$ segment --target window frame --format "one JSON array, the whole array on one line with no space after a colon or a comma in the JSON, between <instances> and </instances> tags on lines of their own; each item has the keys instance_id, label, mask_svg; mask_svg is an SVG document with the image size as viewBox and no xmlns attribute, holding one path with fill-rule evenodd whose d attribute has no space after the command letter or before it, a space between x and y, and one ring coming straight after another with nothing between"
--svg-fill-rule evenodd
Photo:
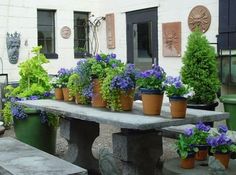
<instances>
[{"instance_id":1,"label":"window frame","mask_svg":"<svg viewBox=\"0 0 236 175\"><path fill-rule=\"evenodd\" d=\"M87 20L89 20L89 14L91 13L87 12L79 11L74 11L73 14L73 22L74 26L73 24L74 34L74 38L73 43L74 47L73 51L74 49L74 58L77 59L81 58L85 58L87 56L91 56L90 52L90 48L89 35L90 34L89 25L87 25L86 30L87 33L84 34L87 34L87 38L86 35L84 39L82 39L77 36L77 38L75 38L75 33L76 29L75 31L76 27L78 30L78 26L80 25L75 25L75 14L83 14L87 15ZM78 42L80 40L85 40L86 43L87 41L87 50L85 52L75 51L75 45L76 41ZM86 56L85 55L86 53Z\"/></svg>"},{"instance_id":2,"label":"window frame","mask_svg":"<svg viewBox=\"0 0 236 175\"><path fill-rule=\"evenodd\" d=\"M56 52L56 31L55 20L56 10L52 9L37 9L37 35L39 31L39 26L50 26L48 25L39 25L38 14L38 12L42 11L46 12L50 12L53 13L52 23L51 27L52 25L53 31L52 35L53 37L52 42L55 43L51 46L53 46L53 52L49 53L42 53L47 57L45 58L52 59L56 59L58 58L58 54ZM38 35L37 40L38 46L39 44L39 37Z\"/></svg>"}]
</instances>

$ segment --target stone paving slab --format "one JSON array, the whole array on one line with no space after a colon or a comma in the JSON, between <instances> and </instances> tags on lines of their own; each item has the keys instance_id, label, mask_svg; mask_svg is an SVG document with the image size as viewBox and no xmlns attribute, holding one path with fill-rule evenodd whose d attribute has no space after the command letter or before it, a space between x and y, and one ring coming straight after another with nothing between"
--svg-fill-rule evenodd
<instances>
[{"instance_id":1,"label":"stone paving slab","mask_svg":"<svg viewBox=\"0 0 236 175\"><path fill-rule=\"evenodd\" d=\"M66 117L95 122L97 123L106 124L112 125L120 128L135 129L141 130L156 129L169 126L174 126L181 125L189 123L196 123L199 121L207 122L208 121L218 121L223 120L229 118L229 113L201 110L191 109L187 109L187 115L185 119L172 119L170 113L170 109L168 105L163 105L162 107L161 116L147 116L143 114L142 109L142 103L136 102L134 104L134 108L132 112L112 112L107 109L95 108L90 107L92 106L78 105L73 103L53 100L29 100L17 102L18 104L37 109L55 113Z\"/></svg>"},{"instance_id":2,"label":"stone paving slab","mask_svg":"<svg viewBox=\"0 0 236 175\"><path fill-rule=\"evenodd\" d=\"M195 164L195 168L193 169L184 169L180 167L180 158L174 158L176 159L172 159L165 162L163 166L163 175L205 175L209 174L208 170L209 168L207 165L207 161L196 161ZM236 160L231 159L229 165L228 169L226 170L226 174L229 175L235 175L236 173Z\"/></svg>"},{"instance_id":3,"label":"stone paving slab","mask_svg":"<svg viewBox=\"0 0 236 175\"><path fill-rule=\"evenodd\" d=\"M49 154L39 150L33 147L23 143L15 139L9 137L0 138L0 174L3 175L66 175L70 174L79 175L87 175L87 171L85 169L81 168L63 160Z\"/></svg>"}]
</instances>

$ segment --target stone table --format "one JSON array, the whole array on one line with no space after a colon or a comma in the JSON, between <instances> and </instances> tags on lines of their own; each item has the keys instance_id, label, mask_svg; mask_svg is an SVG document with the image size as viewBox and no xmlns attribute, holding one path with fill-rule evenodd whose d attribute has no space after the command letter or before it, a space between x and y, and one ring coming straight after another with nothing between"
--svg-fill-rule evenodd
<instances>
[{"instance_id":1,"label":"stone table","mask_svg":"<svg viewBox=\"0 0 236 175\"><path fill-rule=\"evenodd\" d=\"M109 124L121 128L121 132L113 134L113 155L121 161L123 166L122 175L154 175L156 170L156 165L160 157L163 153L162 144L162 136L159 130L164 127L181 125L191 123L196 123L200 121L206 122L223 120L228 118L230 114L221 112L197 110L195 109L187 109L187 115L185 119L172 119L170 113L169 105L163 105L162 108L161 115L153 117L145 116L142 111L142 104L135 102L133 112L111 112L107 109L93 108L90 106L78 105L66 102L51 100L31 100L18 102L21 105L61 115L63 119L61 123L61 135L67 139L69 147L66 157L67 160L88 170L89 174L98 174L98 161L92 156L91 148L94 141L99 135L99 124Z\"/></svg>"},{"instance_id":2,"label":"stone table","mask_svg":"<svg viewBox=\"0 0 236 175\"><path fill-rule=\"evenodd\" d=\"M74 165L57 157L51 155L19 141L15 139L9 137L0 138L0 174L3 175L66 175L70 174L83 175L87 175L87 171L84 169Z\"/></svg>"}]
</instances>

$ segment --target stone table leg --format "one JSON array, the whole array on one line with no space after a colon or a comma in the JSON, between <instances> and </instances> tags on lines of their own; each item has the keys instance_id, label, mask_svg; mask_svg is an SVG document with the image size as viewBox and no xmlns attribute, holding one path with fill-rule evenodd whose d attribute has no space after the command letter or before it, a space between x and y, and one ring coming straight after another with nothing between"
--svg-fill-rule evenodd
<instances>
[{"instance_id":1,"label":"stone table leg","mask_svg":"<svg viewBox=\"0 0 236 175\"><path fill-rule=\"evenodd\" d=\"M121 161L122 165L122 175L153 175L157 174L157 165L161 155L163 154L162 143L162 137L159 132L151 130L152 131L123 130L119 133L113 133L113 153L115 157Z\"/></svg>"},{"instance_id":2,"label":"stone table leg","mask_svg":"<svg viewBox=\"0 0 236 175\"><path fill-rule=\"evenodd\" d=\"M94 141L99 135L99 124L92 122L84 121L77 119L62 119L60 129L61 133L60 133L62 137L64 137L68 142L68 150L65 156L65 160L82 167L88 170L89 175L95 175L99 174L98 165L98 160L93 157L92 152L92 145Z\"/></svg>"}]
</instances>

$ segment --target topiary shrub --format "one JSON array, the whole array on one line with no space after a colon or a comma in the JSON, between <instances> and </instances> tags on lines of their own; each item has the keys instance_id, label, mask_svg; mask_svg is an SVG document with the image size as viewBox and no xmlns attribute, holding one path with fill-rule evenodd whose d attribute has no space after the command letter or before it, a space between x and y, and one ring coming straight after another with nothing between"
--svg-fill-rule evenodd
<instances>
[{"instance_id":1,"label":"topiary shrub","mask_svg":"<svg viewBox=\"0 0 236 175\"><path fill-rule=\"evenodd\" d=\"M182 79L184 84L187 84L194 88L195 94L192 99L189 100L189 103L198 104L209 104L213 103L216 97L216 93L220 87L220 83L218 78L217 67L216 56L214 48L210 45L207 39L199 29L197 29L193 32L192 32L188 38L187 49L184 54L183 59L183 66L181 70Z\"/></svg>"}]
</instances>

